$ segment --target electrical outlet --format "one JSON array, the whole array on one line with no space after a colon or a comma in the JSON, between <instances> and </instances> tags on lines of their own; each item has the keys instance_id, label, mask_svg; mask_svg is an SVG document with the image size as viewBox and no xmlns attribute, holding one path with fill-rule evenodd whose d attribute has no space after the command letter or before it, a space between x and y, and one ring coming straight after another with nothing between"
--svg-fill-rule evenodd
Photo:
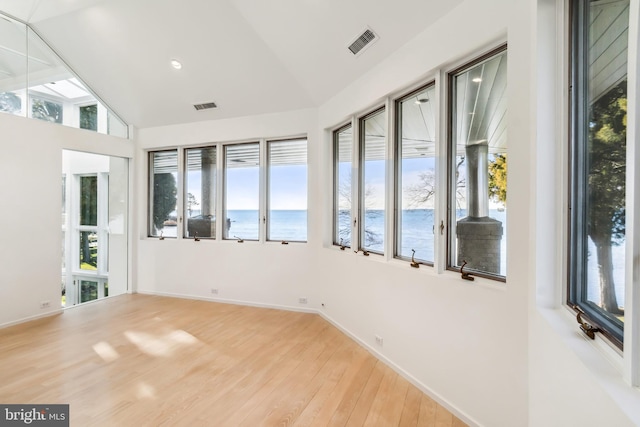
<instances>
[{"instance_id":1,"label":"electrical outlet","mask_svg":"<svg viewBox=\"0 0 640 427\"><path fill-rule=\"evenodd\" d=\"M50 306L50 301L42 301L40 304L40 308L42 309L49 308Z\"/></svg>"},{"instance_id":2,"label":"electrical outlet","mask_svg":"<svg viewBox=\"0 0 640 427\"><path fill-rule=\"evenodd\" d=\"M211 294L217 295L219 292L217 288L212 288L211 290Z\"/></svg>"},{"instance_id":3,"label":"electrical outlet","mask_svg":"<svg viewBox=\"0 0 640 427\"><path fill-rule=\"evenodd\" d=\"M375 341L378 346L383 346L383 338L381 336L377 335L375 337Z\"/></svg>"},{"instance_id":4,"label":"electrical outlet","mask_svg":"<svg viewBox=\"0 0 640 427\"><path fill-rule=\"evenodd\" d=\"M300 297L299 299L299 303L302 304L307 304L307 302L308 302L306 297Z\"/></svg>"}]
</instances>

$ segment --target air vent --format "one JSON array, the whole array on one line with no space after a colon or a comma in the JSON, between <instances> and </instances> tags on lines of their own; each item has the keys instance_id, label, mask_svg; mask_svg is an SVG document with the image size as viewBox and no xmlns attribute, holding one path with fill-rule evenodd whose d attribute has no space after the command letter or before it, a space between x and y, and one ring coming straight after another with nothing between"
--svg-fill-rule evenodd
<instances>
[{"instance_id":1,"label":"air vent","mask_svg":"<svg viewBox=\"0 0 640 427\"><path fill-rule=\"evenodd\" d=\"M194 108L199 111L201 110L217 108L217 106L214 102L210 102L208 103L196 104L195 103Z\"/></svg>"},{"instance_id":2,"label":"air vent","mask_svg":"<svg viewBox=\"0 0 640 427\"><path fill-rule=\"evenodd\" d=\"M368 46L378 39L377 35L370 29L366 29L363 33L354 40L348 47L348 48L354 55L358 55L360 53Z\"/></svg>"}]
</instances>

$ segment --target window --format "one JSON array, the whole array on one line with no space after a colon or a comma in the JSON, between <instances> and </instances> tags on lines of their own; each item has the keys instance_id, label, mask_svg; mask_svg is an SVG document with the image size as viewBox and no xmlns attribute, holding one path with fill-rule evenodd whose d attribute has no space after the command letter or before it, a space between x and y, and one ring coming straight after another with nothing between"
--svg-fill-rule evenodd
<instances>
[{"instance_id":1,"label":"window","mask_svg":"<svg viewBox=\"0 0 640 427\"><path fill-rule=\"evenodd\" d=\"M384 108L360 119L360 233L360 249L365 251L384 254L385 216L386 128L386 116Z\"/></svg>"},{"instance_id":2,"label":"window","mask_svg":"<svg viewBox=\"0 0 640 427\"><path fill-rule=\"evenodd\" d=\"M450 101L448 194L449 216L449 268L458 269L462 266L481 276L505 280L506 272L506 211L507 193L506 182L507 164L506 103L507 54L505 47L453 72L449 76Z\"/></svg>"},{"instance_id":3,"label":"window","mask_svg":"<svg viewBox=\"0 0 640 427\"><path fill-rule=\"evenodd\" d=\"M31 98L31 117L36 119L60 124L63 123L63 107L62 103L55 102L43 99L35 98Z\"/></svg>"},{"instance_id":4,"label":"window","mask_svg":"<svg viewBox=\"0 0 640 427\"><path fill-rule=\"evenodd\" d=\"M435 85L432 84L408 95L396 102L397 127L396 150L396 221L395 257L408 259L413 258L418 261L434 265L434 220L436 173L435 144L436 140L434 103L435 97Z\"/></svg>"},{"instance_id":5,"label":"window","mask_svg":"<svg viewBox=\"0 0 640 427\"><path fill-rule=\"evenodd\" d=\"M307 139L296 139L283 141L268 141L269 172L268 227L268 240L293 241L307 241Z\"/></svg>"},{"instance_id":6,"label":"window","mask_svg":"<svg viewBox=\"0 0 640 427\"><path fill-rule=\"evenodd\" d=\"M225 202L224 206L225 210L224 215L226 223L224 229L224 239L258 240L260 224L260 143L244 143L225 146Z\"/></svg>"},{"instance_id":7,"label":"window","mask_svg":"<svg viewBox=\"0 0 640 427\"><path fill-rule=\"evenodd\" d=\"M577 0L572 2L572 75L571 114L572 122L570 188L571 195L569 273L569 303L578 307L614 342L621 347L623 339L625 288L625 214L627 70L627 55L629 19L629 1L600 2Z\"/></svg>"},{"instance_id":8,"label":"window","mask_svg":"<svg viewBox=\"0 0 640 427\"><path fill-rule=\"evenodd\" d=\"M351 247L352 187L352 167L353 145L353 133L351 124L336 130L333 134L334 174L334 209L333 244L346 247Z\"/></svg>"},{"instance_id":9,"label":"window","mask_svg":"<svg viewBox=\"0 0 640 427\"><path fill-rule=\"evenodd\" d=\"M177 150L169 150L167 151L151 152L149 161L150 167L150 207L149 236L158 237L176 237L178 221L177 215L178 171L178 154Z\"/></svg>"},{"instance_id":10,"label":"window","mask_svg":"<svg viewBox=\"0 0 640 427\"><path fill-rule=\"evenodd\" d=\"M82 270L98 270L98 249L99 245L98 232L98 177L95 175L91 176L80 176L80 195L79 234L79 262L78 267Z\"/></svg>"},{"instance_id":11,"label":"window","mask_svg":"<svg viewBox=\"0 0 640 427\"><path fill-rule=\"evenodd\" d=\"M184 204L186 223L186 232L185 237L201 238L215 238L216 218L216 200L217 166L216 146L204 148L190 149L185 150L186 192Z\"/></svg>"},{"instance_id":12,"label":"window","mask_svg":"<svg viewBox=\"0 0 640 427\"><path fill-rule=\"evenodd\" d=\"M97 131L98 127L98 108L97 104L96 104L79 107L79 127L82 129L86 129L90 130Z\"/></svg>"}]
</instances>

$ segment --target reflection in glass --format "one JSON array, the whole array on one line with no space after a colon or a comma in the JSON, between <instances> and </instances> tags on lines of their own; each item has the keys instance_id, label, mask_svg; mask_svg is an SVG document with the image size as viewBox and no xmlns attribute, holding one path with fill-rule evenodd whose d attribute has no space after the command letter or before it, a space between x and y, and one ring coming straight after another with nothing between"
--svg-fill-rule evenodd
<instances>
[{"instance_id":1,"label":"reflection in glass","mask_svg":"<svg viewBox=\"0 0 640 427\"><path fill-rule=\"evenodd\" d=\"M0 112L25 116L26 114L26 93L27 59L26 26L7 17L0 15L0 45L4 49L0 49Z\"/></svg>"},{"instance_id":2,"label":"reflection in glass","mask_svg":"<svg viewBox=\"0 0 640 427\"><path fill-rule=\"evenodd\" d=\"M80 117L79 127L82 129L97 131L98 127L98 108L97 104L92 104L94 105L90 105L79 107L79 111Z\"/></svg>"},{"instance_id":3,"label":"reflection in glass","mask_svg":"<svg viewBox=\"0 0 640 427\"><path fill-rule=\"evenodd\" d=\"M217 165L216 146L207 148L189 149L185 150L186 166L186 184L187 192L184 204L186 212L186 237L215 238L216 215L216 181Z\"/></svg>"},{"instance_id":4,"label":"reflection in glass","mask_svg":"<svg viewBox=\"0 0 640 427\"><path fill-rule=\"evenodd\" d=\"M361 164L362 176L360 194L362 214L360 224L361 248L365 250L380 253L384 253L385 207L385 181L386 117L384 108L368 116L361 120L361 151L362 155Z\"/></svg>"},{"instance_id":5,"label":"reflection in glass","mask_svg":"<svg viewBox=\"0 0 640 427\"><path fill-rule=\"evenodd\" d=\"M451 157L449 181L449 201L453 218L450 244L451 248L449 265L456 268L467 262L466 268L496 276L506 276L506 200L507 145L506 122L507 54L504 50L453 75L451 79L453 94L451 133Z\"/></svg>"},{"instance_id":6,"label":"reflection in glass","mask_svg":"<svg viewBox=\"0 0 640 427\"><path fill-rule=\"evenodd\" d=\"M96 232L92 231L81 231L80 234L79 250L80 254L79 258L80 270L98 270L98 236Z\"/></svg>"},{"instance_id":7,"label":"reflection in glass","mask_svg":"<svg viewBox=\"0 0 640 427\"><path fill-rule=\"evenodd\" d=\"M82 303L98 299L98 282L85 280L80 280L80 303Z\"/></svg>"},{"instance_id":8,"label":"reflection in glass","mask_svg":"<svg viewBox=\"0 0 640 427\"><path fill-rule=\"evenodd\" d=\"M150 153L150 216L149 235L157 237L177 237L177 177L178 165L177 150L168 150L170 151L154 152Z\"/></svg>"},{"instance_id":9,"label":"reflection in glass","mask_svg":"<svg viewBox=\"0 0 640 427\"><path fill-rule=\"evenodd\" d=\"M82 176L80 179L81 192L80 190L80 225L92 226L96 226L98 221L97 204L98 195L97 186L97 176Z\"/></svg>"},{"instance_id":10,"label":"reflection in glass","mask_svg":"<svg viewBox=\"0 0 640 427\"><path fill-rule=\"evenodd\" d=\"M397 183L396 256L407 258L411 258L415 249L415 260L432 263L434 259L434 203L436 174L435 169L435 113L434 109L435 87L432 85L402 99L398 104L398 130L399 134L397 152Z\"/></svg>"},{"instance_id":11,"label":"reflection in glass","mask_svg":"<svg viewBox=\"0 0 640 427\"><path fill-rule=\"evenodd\" d=\"M307 139L302 139L268 142L269 176L269 191L268 240L307 241Z\"/></svg>"},{"instance_id":12,"label":"reflection in glass","mask_svg":"<svg viewBox=\"0 0 640 427\"><path fill-rule=\"evenodd\" d=\"M573 196L573 227L574 245L572 302L578 304L622 343L625 302L625 236L627 108L627 71L629 20L629 0L610 2L577 2L574 6L578 24L574 27L575 73L579 92L574 100L577 119L574 140L575 162Z\"/></svg>"},{"instance_id":13,"label":"reflection in glass","mask_svg":"<svg viewBox=\"0 0 640 427\"><path fill-rule=\"evenodd\" d=\"M225 145L225 197L224 214L225 218L224 239L239 238L245 240L259 240L259 160L259 143Z\"/></svg>"},{"instance_id":14,"label":"reflection in glass","mask_svg":"<svg viewBox=\"0 0 640 427\"><path fill-rule=\"evenodd\" d=\"M351 243L352 191L352 162L353 140L353 132L350 124L334 133L334 210L334 244L350 247Z\"/></svg>"}]
</instances>

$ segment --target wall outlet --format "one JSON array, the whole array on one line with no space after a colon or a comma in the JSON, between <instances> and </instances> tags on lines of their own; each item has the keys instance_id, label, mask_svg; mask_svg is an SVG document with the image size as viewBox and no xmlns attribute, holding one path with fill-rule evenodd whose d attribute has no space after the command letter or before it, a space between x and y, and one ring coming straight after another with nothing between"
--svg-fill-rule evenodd
<instances>
[{"instance_id":1,"label":"wall outlet","mask_svg":"<svg viewBox=\"0 0 640 427\"><path fill-rule=\"evenodd\" d=\"M378 346L383 346L383 338L381 336L377 335L375 337L375 341Z\"/></svg>"},{"instance_id":2,"label":"wall outlet","mask_svg":"<svg viewBox=\"0 0 640 427\"><path fill-rule=\"evenodd\" d=\"M216 295L220 292L219 291L217 288L212 288L211 290L211 294Z\"/></svg>"},{"instance_id":3,"label":"wall outlet","mask_svg":"<svg viewBox=\"0 0 640 427\"><path fill-rule=\"evenodd\" d=\"M302 304L307 304L307 302L308 302L306 297L300 297L299 299L299 303Z\"/></svg>"},{"instance_id":4,"label":"wall outlet","mask_svg":"<svg viewBox=\"0 0 640 427\"><path fill-rule=\"evenodd\" d=\"M40 304L40 308L42 309L49 308L50 306L50 301L42 301Z\"/></svg>"}]
</instances>

